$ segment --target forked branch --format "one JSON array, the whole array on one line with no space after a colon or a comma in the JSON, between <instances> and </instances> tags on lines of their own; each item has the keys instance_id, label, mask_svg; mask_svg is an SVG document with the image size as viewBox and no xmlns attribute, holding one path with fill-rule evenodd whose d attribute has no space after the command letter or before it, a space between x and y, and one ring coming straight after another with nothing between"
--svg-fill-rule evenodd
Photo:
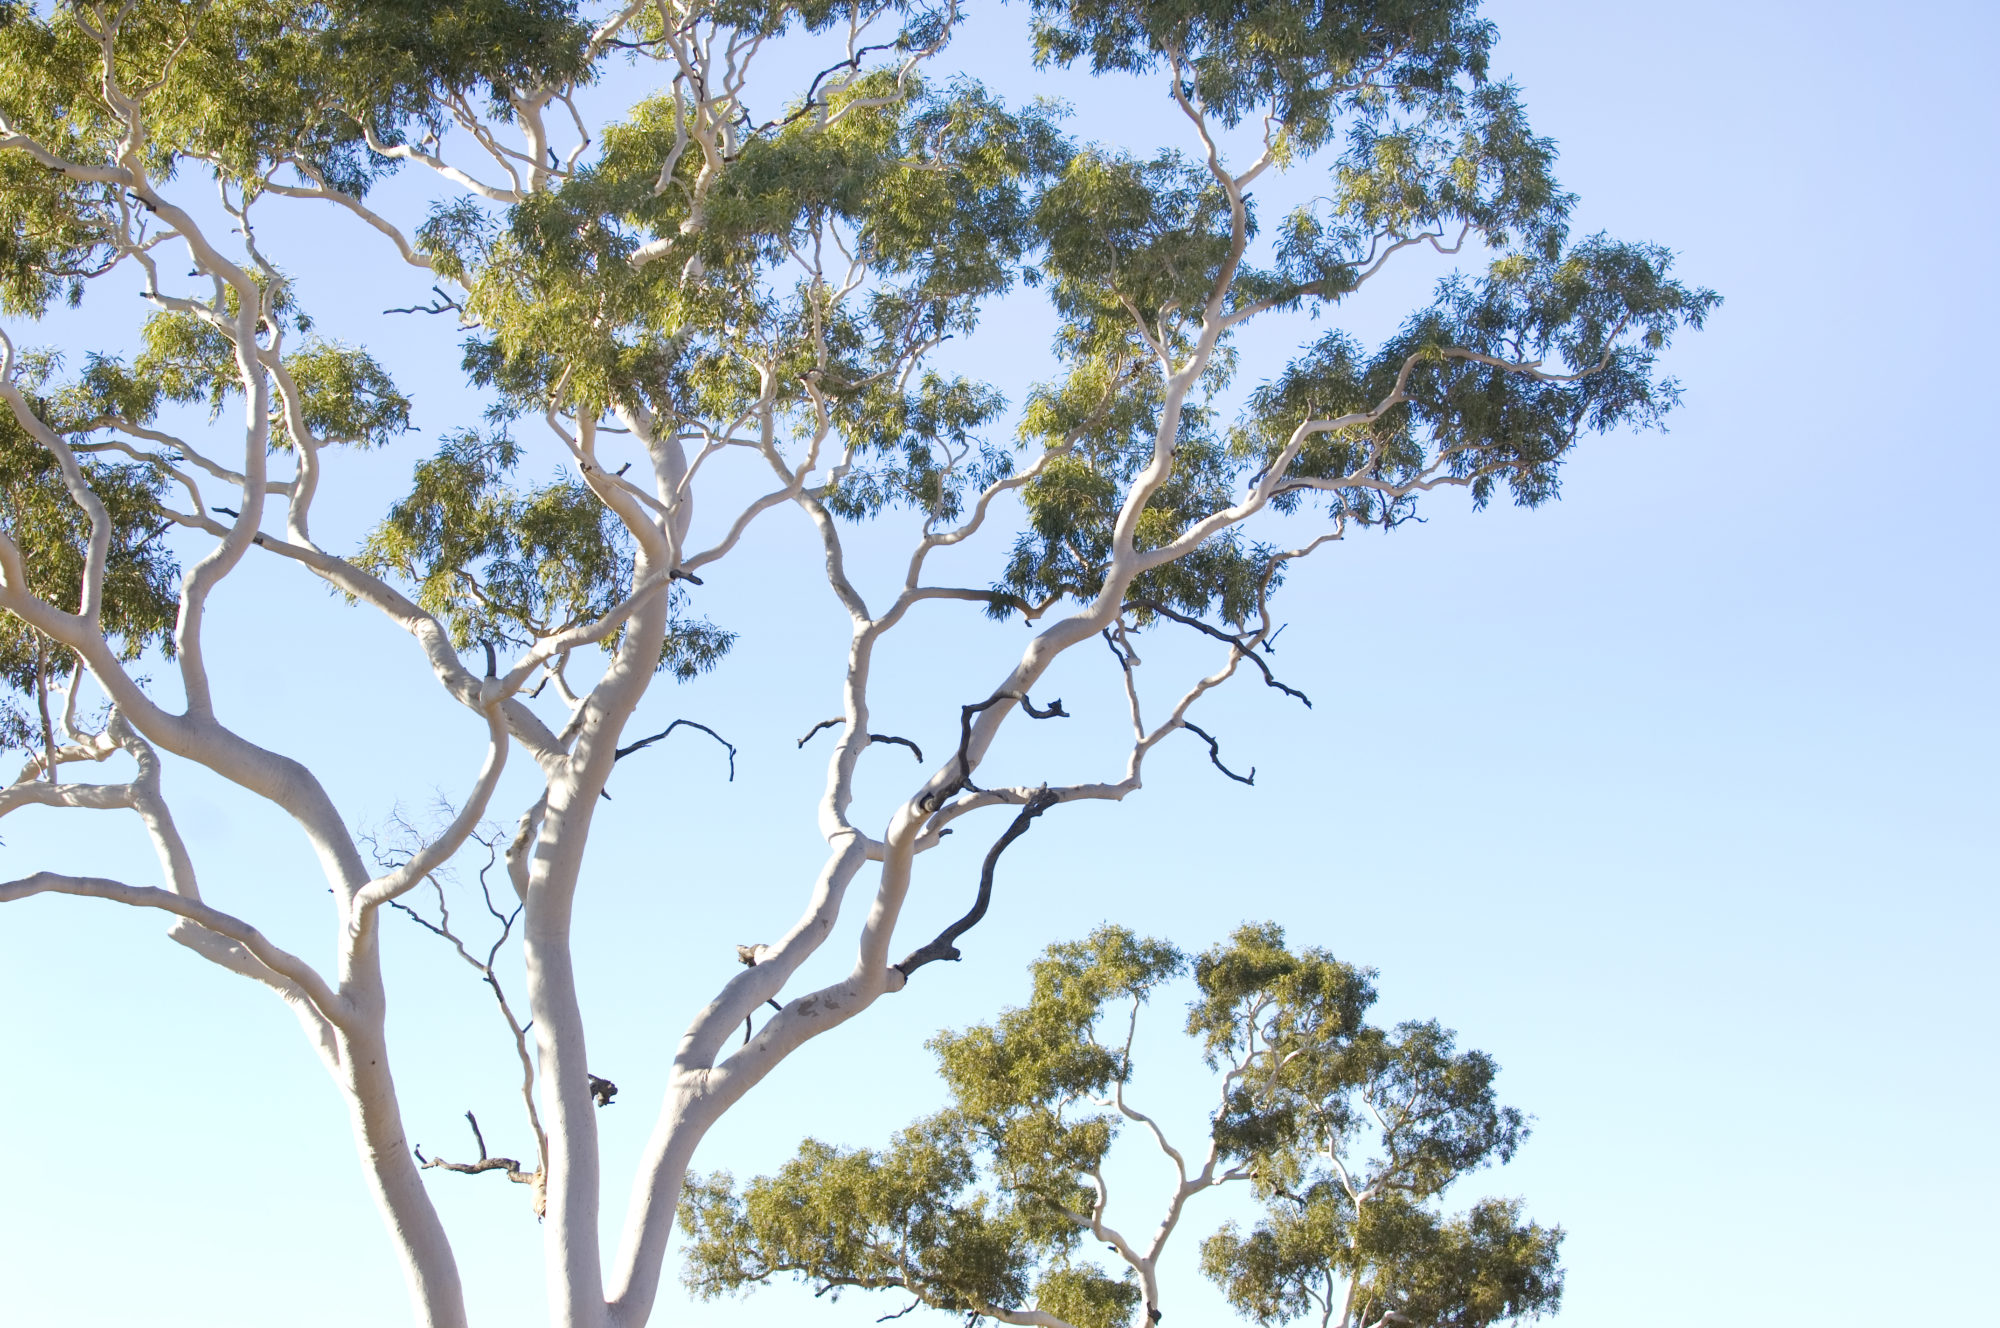
<instances>
[{"instance_id":1,"label":"forked branch","mask_svg":"<svg viewBox=\"0 0 2000 1328\"><path fill-rule=\"evenodd\" d=\"M1126 607L1141 609L1195 629L1213 638L1231 645L1234 651L1251 662L1261 673L1267 686L1297 699L1309 709L1313 703L1304 693L1276 679L1270 666L1253 651L1256 646L1264 643L1262 630L1237 634L1228 633L1197 618L1174 610L1154 599L1136 598L1126 601Z\"/></svg>"}]
</instances>

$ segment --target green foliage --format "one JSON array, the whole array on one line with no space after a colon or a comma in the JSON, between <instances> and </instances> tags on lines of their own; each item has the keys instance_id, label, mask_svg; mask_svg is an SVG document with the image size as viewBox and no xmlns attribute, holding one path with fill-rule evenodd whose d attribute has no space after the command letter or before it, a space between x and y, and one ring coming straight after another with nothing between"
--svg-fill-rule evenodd
<instances>
[{"instance_id":1,"label":"green foliage","mask_svg":"<svg viewBox=\"0 0 2000 1328\"><path fill-rule=\"evenodd\" d=\"M1063 65L1085 59L1093 72L1150 72L1173 58L1217 121L1231 127L1270 106L1299 152L1317 148L1335 134L1344 115L1373 114L1447 93L1462 80L1483 80L1495 32L1469 0L1175 0L1035 0L1037 59Z\"/></svg>"},{"instance_id":2,"label":"green foliage","mask_svg":"<svg viewBox=\"0 0 2000 1328\"><path fill-rule=\"evenodd\" d=\"M777 1176L755 1180L737 1198L727 1175L691 1182L680 1220L693 1242L686 1255L690 1288L711 1297L790 1271L821 1287L901 1287L932 1308L976 1314L1031 1304L1080 1328L1110 1328L1129 1321L1140 1294L1130 1278L1110 1276L1079 1256L1083 1230L1074 1215L1090 1211L1091 1194L1082 1177L1101 1163L1114 1135L1110 1116L1077 1107L1129 1075L1125 1053L1101 1045L1090 1035L1110 1005L1144 998L1184 968L1186 958L1170 946L1106 926L1083 941L1054 947L1034 967L1030 1003L962 1033L942 1033L931 1042L954 1100L952 1107L905 1130L884 1153L840 1151L810 1140Z\"/></svg>"},{"instance_id":3,"label":"green foliage","mask_svg":"<svg viewBox=\"0 0 2000 1328\"><path fill-rule=\"evenodd\" d=\"M76 380L57 391L51 400L66 428L91 431L113 422L140 426L154 424L163 408L175 404L206 404L212 420L243 390L241 374L229 336L205 318L181 313L162 313L149 318L142 328L142 348L130 365L112 356L90 355ZM298 392L304 425L316 443L382 447L410 429L411 403L374 358L363 350L307 335L285 358L285 368ZM281 449L294 445L291 423L280 404L272 414L272 445Z\"/></svg>"},{"instance_id":4,"label":"green foliage","mask_svg":"<svg viewBox=\"0 0 2000 1328\"><path fill-rule=\"evenodd\" d=\"M976 82L910 73L901 61L945 36L941 12L893 5L880 57L762 122L740 113L726 160L688 145L697 119L681 88L646 97L600 134L595 152L506 208L459 196L436 201L415 242L441 279L464 288L467 375L493 395L493 420L634 407L681 436L716 437L768 399L775 447L795 465L812 449L820 467L810 496L850 522L906 508L931 524L961 517L969 494L1017 473L1016 453L988 436L1009 407L992 385L923 363L942 342L974 333L983 305L1026 281L1043 287L1057 317L1061 371L1022 402L1017 442L1056 454L1020 492L1025 520L991 581L990 612L1037 614L1103 590L1120 513L1159 454L1172 462L1130 531L1137 553L1171 546L1283 464L1271 505L1282 514L1321 507L1339 523L1395 527L1415 513L1415 485L1447 481L1533 506L1558 493L1561 466L1581 433L1658 424L1678 396L1656 361L1676 330L1699 326L1717 297L1673 279L1667 250L1597 237L1571 244L1552 142L1532 132L1514 86L1488 76L1494 30L1466 0L1032 0L1039 60L1152 78L1220 128L1263 125L1275 168L1306 176L1315 200L1278 218L1261 240L1254 196L1237 207L1200 145L1145 157L1066 136L1061 107L1007 105ZM498 126L593 80L610 50L659 42L663 17L649 10L605 48L575 0L137 0L122 10L113 70L147 117L141 158L158 182L199 170L247 204L292 172L360 196L401 163L366 142L443 152L457 121L477 113ZM623 538L577 485L501 494L490 477L452 499L415 493L380 528L368 554L473 638L574 621L618 598ZM1390 252L1415 243L1483 245L1482 270L1453 277L1379 347L1331 330L1238 403L1222 399L1237 365L1226 331L1185 400L1168 389L1213 316L1335 312ZM116 262L129 199L4 151L0 172L0 310L34 315ZM125 140L80 9L13 5L0 29L0 116L70 160L102 166ZM222 321L238 296L225 289L209 312L155 315L131 364L97 356L55 402L68 418L150 422L167 402L221 406L242 384ZM264 272L264 319L298 334L284 354L310 429L330 440L380 447L408 428L409 402L365 349L316 338L280 276ZM1278 584L1273 546L1234 523L1133 583L1127 596L1242 626ZM833 0L725 0L701 11L728 40L830 30L848 19ZM684 623L670 652L682 672L713 662L727 634ZM1348 417L1286 454L1302 425ZM273 445L294 443L281 412Z\"/></svg>"},{"instance_id":5,"label":"green foliage","mask_svg":"<svg viewBox=\"0 0 2000 1328\"><path fill-rule=\"evenodd\" d=\"M564 477L542 486L520 489L510 484L522 450L504 430L485 434L469 430L445 438L437 454L416 466L412 488L368 537L360 561L371 571L413 582L418 604L443 622L461 649L476 642L528 642L604 616L629 590L634 567L631 534L579 479ZM682 615L683 597L677 592L660 666L684 681L712 669L733 643L734 635L705 620Z\"/></svg>"},{"instance_id":6,"label":"green foliage","mask_svg":"<svg viewBox=\"0 0 2000 1328\"><path fill-rule=\"evenodd\" d=\"M903 1287L936 1308L963 1313L1019 1303L1028 1293L1033 1247L1020 1214L986 1196L965 1193L977 1174L970 1132L951 1112L912 1125L881 1152L839 1150L809 1139L776 1176L754 1180L738 1197L726 1173L688 1185L680 1224L694 1242L685 1259L684 1279L695 1293L708 1299L783 1272L800 1273L833 1289Z\"/></svg>"},{"instance_id":7,"label":"green foliage","mask_svg":"<svg viewBox=\"0 0 2000 1328\"><path fill-rule=\"evenodd\" d=\"M687 153L665 191L656 187L678 125L672 98L651 98L605 135L601 159L570 181L511 210L501 227L469 205L440 209L423 228L423 247L443 272L467 283L469 312L485 329L468 360L476 375L525 410L560 380L564 395L589 403L640 402L665 420L726 420L756 399L758 384L745 359L775 357L777 401L804 433L810 430L812 392L824 399L858 455L885 458L871 485L826 494L844 515L865 516L892 499L935 511L967 478L938 479L971 430L990 419L1002 404L987 386L924 375L907 385L902 370L938 339L971 330L978 302L1009 287L1033 238L1028 224L1029 186L1061 148L1048 113L1010 113L975 84L928 90L915 79L904 97L880 74L861 77L832 101L832 123L808 116L751 134L719 182L700 184L698 154ZM849 263L826 238L831 229L873 279L859 302L832 299ZM629 261L643 244L666 244L658 258L636 270ZM683 280L692 262L705 275Z\"/></svg>"},{"instance_id":8,"label":"green foliage","mask_svg":"<svg viewBox=\"0 0 2000 1328\"><path fill-rule=\"evenodd\" d=\"M1519 1202L1483 1199L1462 1215L1446 1218L1393 1192L1358 1212L1337 1193L1321 1192L1278 1206L1245 1237L1232 1223L1202 1244L1202 1268L1240 1312L1262 1324L1276 1325L1319 1312L1340 1283L1353 1278L1351 1321L1370 1324L1392 1309L1410 1323L1448 1328L1473 1328L1551 1313L1559 1302L1563 1275L1556 1262L1563 1232L1520 1220Z\"/></svg>"},{"instance_id":9,"label":"green foliage","mask_svg":"<svg viewBox=\"0 0 2000 1328\"><path fill-rule=\"evenodd\" d=\"M123 658L133 659L154 646L172 655L179 569L159 539L167 524L157 508L163 482L150 468L82 459L78 463L110 521L110 551L105 567L102 616L104 628ZM32 594L70 613L77 611L91 527L87 513L72 499L55 457L22 428L10 411L0 406L0 532L20 550ZM41 745L40 717L31 720L26 709L40 709L50 687L64 680L74 662L66 650L13 615L0 615L0 685L10 694L0 701L0 744L10 748ZM46 404L30 399L47 417Z\"/></svg>"},{"instance_id":10,"label":"green foliage","mask_svg":"<svg viewBox=\"0 0 2000 1328\"><path fill-rule=\"evenodd\" d=\"M1370 358L1344 333L1329 333L1271 382L1255 391L1247 418L1232 436L1232 451L1263 466L1277 457L1301 419L1362 413L1389 396L1407 360L1417 363L1407 382L1407 401L1371 421L1316 435L1294 457L1274 504L1289 511L1319 483L1358 473L1403 486L1430 469L1467 481L1476 504L1484 504L1503 482L1520 505L1534 506L1556 495L1560 466L1581 430L1656 425L1679 398L1675 382L1655 376L1657 356L1679 326L1699 327L1718 297L1669 278L1670 256L1656 246L1621 245L1600 235L1549 261L1518 255L1496 261L1481 282L1454 277L1441 284L1436 300ZM1327 497L1329 508L1352 521L1392 526L1411 512L1411 500L1370 490L1340 489ZM1541 364L1562 382L1497 367L1456 352Z\"/></svg>"},{"instance_id":11,"label":"green foliage","mask_svg":"<svg viewBox=\"0 0 2000 1328\"><path fill-rule=\"evenodd\" d=\"M1552 1312L1561 1298L1560 1231L1523 1220L1518 1202L1486 1198L1459 1215L1443 1211L1442 1195L1470 1171L1509 1159L1527 1133L1523 1115L1494 1101L1495 1063L1481 1052L1458 1052L1451 1033L1433 1021L1369 1026L1374 974L1314 949L1292 950L1276 925L1247 925L1197 958L1111 925L1082 941L1052 946L1035 965L1029 1000L988 1023L932 1039L953 1105L903 1132L881 1153L808 1143L776 1176L754 1180L739 1193L728 1175L691 1179L682 1211L689 1286L711 1298L789 1272L822 1289L902 1287L930 1307L964 1313L1035 1309L1081 1328L1133 1323L1140 1291L1130 1276L1112 1277L1083 1257L1098 1173L1117 1135L1122 1090L1133 1074L1128 1024L1165 983L1190 975L1196 990L1185 1026L1226 1088L1210 1129L1217 1165L1255 1183L1265 1215L1247 1235L1231 1223L1202 1244L1201 1266L1244 1315L1275 1325L1313 1312L1341 1325L1374 1323L1391 1311L1411 1325L1470 1328Z\"/></svg>"},{"instance_id":12,"label":"green foliage","mask_svg":"<svg viewBox=\"0 0 2000 1328\"><path fill-rule=\"evenodd\" d=\"M421 112L430 97L485 91L503 104L509 92L559 86L587 78L586 43L591 31L573 0L334 0L325 9L323 48L335 61L355 67L362 74L347 81L380 97L383 89L397 89L402 99L398 107Z\"/></svg>"}]
</instances>

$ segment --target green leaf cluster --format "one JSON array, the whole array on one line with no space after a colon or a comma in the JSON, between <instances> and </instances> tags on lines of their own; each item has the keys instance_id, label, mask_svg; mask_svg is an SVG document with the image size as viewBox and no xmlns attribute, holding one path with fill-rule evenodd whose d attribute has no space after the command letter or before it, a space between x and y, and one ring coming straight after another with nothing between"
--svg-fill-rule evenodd
<instances>
[{"instance_id":1,"label":"green leaf cluster","mask_svg":"<svg viewBox=\"0 0 2000 1328\"><path fill-rule=\"evenodd\" d=\"M728 1173L689 1180L679 1218L692 1243L684 1256L684 1280L696 1294L709 1299L783 1273L796 1273L836 1296L841 1288L901 1288L935 1309L974 1315L1044 1297L1079 1313L1078 1328L1110 1328L1127 1318L1135 1294L1129 1286L1065 1261L1076 1237L1049 1230L1031 1214L995 1195L970 1192L978 1173L978 1133L964 1118L950 1112L913 1124L881 1152L840 1150L811 1139L775 1176L758 1178L737 1194ZM1054 1266L1037 1270L1046 1257Z\"/></svg>"},{"instance_id":2,"label":"green leaf cluster","mask_svg":"<svg viewBox=\"0 0 2000 1328\"><path fill-rule=\"evenodd\" d=\"M1202 1268L1241 1313L1261 1324L1274 1325L1322 1313L1327 1295L1340 1294L1353 1323L1374 1323L1393 1312L1404 1322L1443 1328L1474 1328L1552 1313L1559 1302L1563 1275L1556 1263L1562 1232L1522 1219L1518 1201L1482 1199L1461 1215L1444 1216L1397 1193L1371 1203L1357 1214L1337 1196L1322 1193L1271 1213L1246 1237L1232 1225L1202 1244ZM1334 1289L1342 1278L1353 1278L1352 1300Z\"/></svg>"},{"instance_id":3,"label":"green leaf cluster","mask_svg":"<svg viewBox=\"0 0 2000 1328\"><path fill-rule=\"evenodd\" d=\"M1034 0L1036 55L1042 63L1087 62L1092 72L1148 73L1173 60L1183 82L1221 124L1232 127L1269 109L1301 152L1319 147L1335 134L1345 115L1415 102L1448 91L1459 79L1483 79L1496 31L1477 12L1475 0L1229 0Z\"/></svg>"},{"instance_id":4,"label":"green leaf cluster","mask_svg":"<svg viewBox=\"0 0 2000 1328\"><path fill-rule=\"evenodd\" d=\"M170 405L204 404L213 420L231 399L242 396L242 374L229 336L206 317L171 311L151 316L141 328L141 349L129 364L117 357L91 354L77 378L53 393L52 403L67 428L92 432L111 424L151 426ZM303 424L314 444L349 444L365 448L384 446L411 429L412 404L381 364L363 349L308 335L284 357L284 368L297 392ZM270 437L274 449L294 447L293 425L281 403L272 409ZM287 315L292 313L281 286L271 302ZM234 299L223 300L224 311L233 311ZM294 314L290 320L297 327L304 317Z\"/></svg>"},{"instance_id":5,"label":"green leaf cluster","mask_svg":"<svg viewBox=\"0 0 2000 1328\"><path fill-rule=\"evenodd\" d=\"M1016 473L1016 453L986 436L1008 405L989 384L923 362L943 341L975 333L983 305L1023 281L1044 287L1057 316L1061 372L1023 402L1018 443L1056 454L1020 492L1026 519L991 582L991 612L1037 612L1102 590L1119 512L1162 445L1173 469L1137 515L1136 549L1165 548L1270 475L1302 424L1343 418L1285 460L1273 504L1282 513L1323 505L1338 521L1391 527L1413 515L1416 485L1448 481L1533 505L1558 493L1561 466L1581 432L1658 424L1678 397L1656 360L1677 329L1699 326L1717 297L1674 279L1667 250L1598 236L1572 244L1551 141L1531 130L1517 89L1488 75L1494 28L1465 0L1032 0L1038 60L1147 77L1219 130L1262 125L1275 169L1319 175L1314 201L1282 215L1261 247L1253 198L1238 207L1202 152L1140 156L1066 135L1060 106L1009 107L976 82L909 73L902 60L943 36L940 11L895 5L883 58L759 123L744 109L722 160L687 145L696 116L681 88L645 98L599 136L596 153L506 208L466 197L435 204L416 241L440 278L463 287L468 376L495 396L494 419L635 408L681 437L716 437L768 399L776 448L826 467L812 497L845 521L905 508L934 523L961 515L968 493ZM441 151L460 115L505 122L597 77L603 59L662 37L650 10L606 48L575 0L136 0L122 8L113 70L148 126L134 150L158 183L191 169L214 175L246 203L289 170L358 196L402 163L367 144ZM426 603L451 603L455 633L572 620L617 582L615 542L584 494L515 493L449 542L391 530L436 505L413 493L370 556L422 581ZM1169 410L1168 380L1211 322L1273 310L1331 314L1399 246L1483 244L1484 270L1452 278L1379 347L1331 330L1226 413L1220 398L1239 366L1225 333L1192 394ZM0 152L0 310L35 314L113 264L133 200ZM0 115L72 161L104 166L127 147L82 9L11 4L0 28ZM215 321L180 312L155 317L132 364L93 358L62 409L144 423L167 402L222 403L239 385L231 348ZM265 320L301 334L284 355L311 430L330 439L378 446L408 427L409 402L366 350L315 338L274 270L264 275ZM1138 580L1131 596L1241 625L1275 584L1272 547L1233 525ZM701 11L718 32L746 39L828 30L849 12L828 0L725 0ZM438 581L445 547L496 563L503 608L478 607ZM588 555L571 574L521 570L559 554ZM500 510L538 524L492 544ZM689 636L685 660L712 658L713 636ZM229 318L233 288L209 312Z\"/></svg>"},{"instance_id":6,"label":"green leaf cluster","mask_svg":"<svg viewBox=\"0 0 2000 1328\"><path fill-rule=\"evenodd\" d=\"M529 642L602 617L632 589L634 548L630 532L579 478L564 475L544 485L521 487L512 482L523 455L519 444L504 430L467 430L445 437L435 455L416 466L411 491L396 503L365 541L360 563L376 575L396 577L414 585L417 604L440 620L460 649L477 642ZM685 596L677 590L659 666L685 681L713 668L734 642L734 634L684 612ZM603 643L608 651L619 640L615 634Z\"/></svg>"},{"instance_id":7,"label":"green leaf cluster","mask_svg":"<svg viewBox=\"0 0 2000 1328\"><path fill-rule=\"evenodd\" d=\"M109 519L110 537L102 594L102 627L122 658L131 660L153 647L172 655L180 569L160 539L168 524L159 512L162 477L148 467L81 458L77 463ZM0 407L0 532L20 550L30 593L71 613L78 610L90 535L89 515L72 498L55 457ZM31 721L25 708L39 708L72 664L66 649L10 614L0 616L0 685L9 694L0 701L0 742L13 748L40 745L39 717ZM54 414L45 401L28 398L45 422Z\"/></svg>"},{"instance_id":8,"label":"green leaf cluster","mask_svg":"<svg viewBox=\"0 0 2000 1328\"><path fill-rule=\"evenodd\" d=\"M1210 1127L1217 1167L1254 1182L1265 1215L1247 1235L1229 1224L1203 1243L1200 1264L1243 1314L1271 1325L1314 1311L1345 1327L1396 1314L1407 1324L1473 1328L1553 1311L1560 1300L1559 1231L1523 1220L1519 1202L1487 1198L1458 1215L1443 1211L1442 1196L1467 1173L1510 1158L1528 1132L1524 1116L1494 1100L1492 1058L1456 1049L1452 1033L1430 1020L1385 1029L1367 1024L1375 975L1316 949L1291 949L1277 926L1246 926L1198 957L1109 924L1081 941L1052 946L1033 967L1029 1000L989 1023L932 1039L952 1105L899 1134L885 1151L843 1150L810 1140L780 1172L737 1189L729 1175L691 1178L682 1212L689 1285L705 1297L742 1289L788 1272L822 1289L902 1287L930 1307L973 1315L1038 1310L1073 1325L1125 1325L1138 1309L1138 1287L1083 1258L1100 1169L1119 1132L1118 1104L1133 1072L1129 1028L1163 984L1191 976L1195 990L1185 1027L1227 1089Z\"/></svg>"},{"instance_id":9,"label":"green leaf cluster","mask_svg":"<svg viewBox=\"0 0 2000 1328\"><path fill-rule=\"evenodd\" d=\"M888 72L862 75L829 100L826 117L807 115L747 133L738 156L712 181L690 151L662 186L661 171L688 111L671 97L651 97L605 134L599 159L575 177L495 218L470 203L439 209L422 231L422 247L443 274L468 285L467 312L483 326L467 365L518 410L539 410L552 393L565 402L642 404L668 427L729 420L758 399L761 385L751 363L772 363L774 401L799 435L813 434L820 406L858 458L884 462L846 494L836 485L825 495L842 515L865 516L892 499L939 511L943 492L968 482L954 471L969 431L990 420L1003 403L983 384L905 372L938 340L971 330L980 301L1011 286L1033 238L1028 215L1031 181L1060 150L1051 117L1043 111L1010 112L975 84L927 88L913 76L901 94ZM852 260L867 277L852 298L835 299ZM647 245L665 247L636 268L631 259Z\"/></svg>"}]
</instances>

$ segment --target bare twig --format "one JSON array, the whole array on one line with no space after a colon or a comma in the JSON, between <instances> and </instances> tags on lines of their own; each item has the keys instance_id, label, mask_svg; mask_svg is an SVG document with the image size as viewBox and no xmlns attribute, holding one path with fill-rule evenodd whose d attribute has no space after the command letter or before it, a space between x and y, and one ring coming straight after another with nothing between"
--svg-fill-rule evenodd
<instances>
[{"instance_id":1,"label":"bare twig","mask_svg":"<svg viewBox=\"0 0 2000 1328\"><path fill-rule=\"evenodd\" d=\"M914 741L897 736L871 733L868 736L870 743L884 743L905 746L913 752L917 761L921 763L924 759L921 749Z\"/></svg>"},{"instance_id":2,"label":"bare twig","mask_svg":"<svg viewBox=\"0 0 2000 1328\"><path fill-rule=\"evenodd\" d=\"M440 1169L461 1174L480 1174L492 1171L502 1171L510 1181L537 1187L538 1200L542 1183L542 1171L523 1171L518 1159L489 1156L475 1115L469 1110L464 1114L473 1133L478 1150L478 1161L471 1163L450 1162L441 1157L425 1158L419 1145L413 1145L412 1151L422 1169Z\"/></svg>"}]
</instances>

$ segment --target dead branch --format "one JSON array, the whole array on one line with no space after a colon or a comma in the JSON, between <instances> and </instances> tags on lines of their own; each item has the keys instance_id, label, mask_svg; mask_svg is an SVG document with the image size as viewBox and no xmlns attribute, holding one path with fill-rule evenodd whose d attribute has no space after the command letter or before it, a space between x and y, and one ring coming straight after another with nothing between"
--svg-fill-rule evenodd
<instances>
[{"instance_id":1,"label":"dead branch","mask_svg":"<svg viewBox=\"0 0 2000 1328\"><path fill-rule=\"evenodd\" d=\"M536 1190L536 1210L539 1217L542 1211L542 1174L539 1170L531 1172L523 1170L517 1159L489 1156L475 1115L469 1109L465 1114L474 1136L479 1156L477 1162L467 1163L451 1162L441 1157L425 1158L419 1145L413 1145L412 1151L421 1169L440 1169L455 1173L472 1175L499 1170L512 1182L534 1186Z\"/></svg>"},{"instance_id":2,"label":"dead branch","mask_svg":"<svg viewBox=\"0 0 2000 1328\"><path fill-rule=\"evenodd\" d=\"M438 286L433 284L432 289L437 298L430 305L416 305L408 307L384 309L383 314L440 314L450 312L465 313L464 305L451 297Z\"/></svg>"},{"instance_id":3,"label":"dead branch","mask_svg":"<svg viewBox=\"0 0 2000 1328\"><path fill-rule=\"evenodd\" d=\"M1179 722L1181 727L1191 732L1206 741L1210 750L1210 759L1217 769L1233 780L1248 785L1254 785L1255 767L1251 768L1250 774L1246 776L1237 774L1224 765L1219 758L1219 743L1211 734L1189 721L1184 719Z\"/></svg>"},{"instance_id":4,"label":"dead branch","mask_svg":"<svg viewBox=\"0 0 2000 1328\"><path fill-rule=\"evenodd\" d=\"M870 733L868 736L870 743L884 743L905 746L913 752L916 760L920 763L924 760L921 749L914 741L896 736Z\"/></svg>"},{"instance_id":5,"label":"dead branch","mask_svg":"<svg viewBox=\"0 0 2000 1328\"><path fill-rule=\"evenodd\" d=\"M1230 645L1237 654L1253 663L1262 674L1266 685L1299 700L1309 709L1313 703L1304 693L1277 680L1270 667L1254 650L1258 633L1231 634L1189 615L1178 612L1155 600L1147 599L1134 599L1126 602L1125 608L1144 610L1190 627Z\"/></svg>"},{"instance_id":6,"label":"dead branch","mask_svg":"<svg viewBox=\"0 0 2000 1328\"><path fill-rule=\"evenodd\" d=\"M869 743L885 743L904 746L912 751L920 763L924 759L920 748L913 740L893 735L871 733L867 735ZM819 722L798 740L796 746L800 749L822 730L843 725L847 721L843 715Z\"/></svg>"},{"instance_id":7,"label":"dead branch","mask_svg":"<svg viewBox=\"0 0 2000 1328\"><path fill-rule=\"evenodd\" d=\"M797 749L801 749L822 730L842 725L846 722L844 716L838 716L818 722L796 742Z\"/></svg>"},{"instance_id":8,"label":"dead branch","mask_svg":"<svg viewBox=\"0 0 2000 1328\"><path fill-rule=\"evenodd\" d=\"M986 914L991 900L995 871L1000 855L1029 829L1034 820L1060 801L1060 793L1045 788L1031 796L1014 821L992 846L983 862L978 893L972 908L962 917L939 933L932 941L914 951L894 966L907 979L922 965L939 960L957 961L963 957L955 945L956 940L979 923Z\"/></svg>"},{"instance_id":9,"label":"dead branch","mask_svg":"<svg viewBox=\"0 0 2000 1328\"><path fill-rule=\"evenodd\" d=\"M729 780L733 783L737 749L713 729L696 721L684 719L676 719L660 732L616 749L613 760L622 759L663 739L679 727L686 726L706 733L727 749L729 764Z\"/></svg>"},{"instance_id":10,"label":"dead branch","mask_svg":"<svg viewBox=\"0 0 2000 1328\"><path fill-rule=\"evenodd\" d=\"M971 781L969 749L973 716L1007 700L1017 700L1031 718L1040 719L1072 717L1063 708L1062 700L1058 697L1045 708L1037 708L1026 693L1000 692L984 701L961 707L961 733L954 766L957 773L951 782L923 799L918 806L928 814L960 791L984 792Z\"/></svg>"}]
</instances>

